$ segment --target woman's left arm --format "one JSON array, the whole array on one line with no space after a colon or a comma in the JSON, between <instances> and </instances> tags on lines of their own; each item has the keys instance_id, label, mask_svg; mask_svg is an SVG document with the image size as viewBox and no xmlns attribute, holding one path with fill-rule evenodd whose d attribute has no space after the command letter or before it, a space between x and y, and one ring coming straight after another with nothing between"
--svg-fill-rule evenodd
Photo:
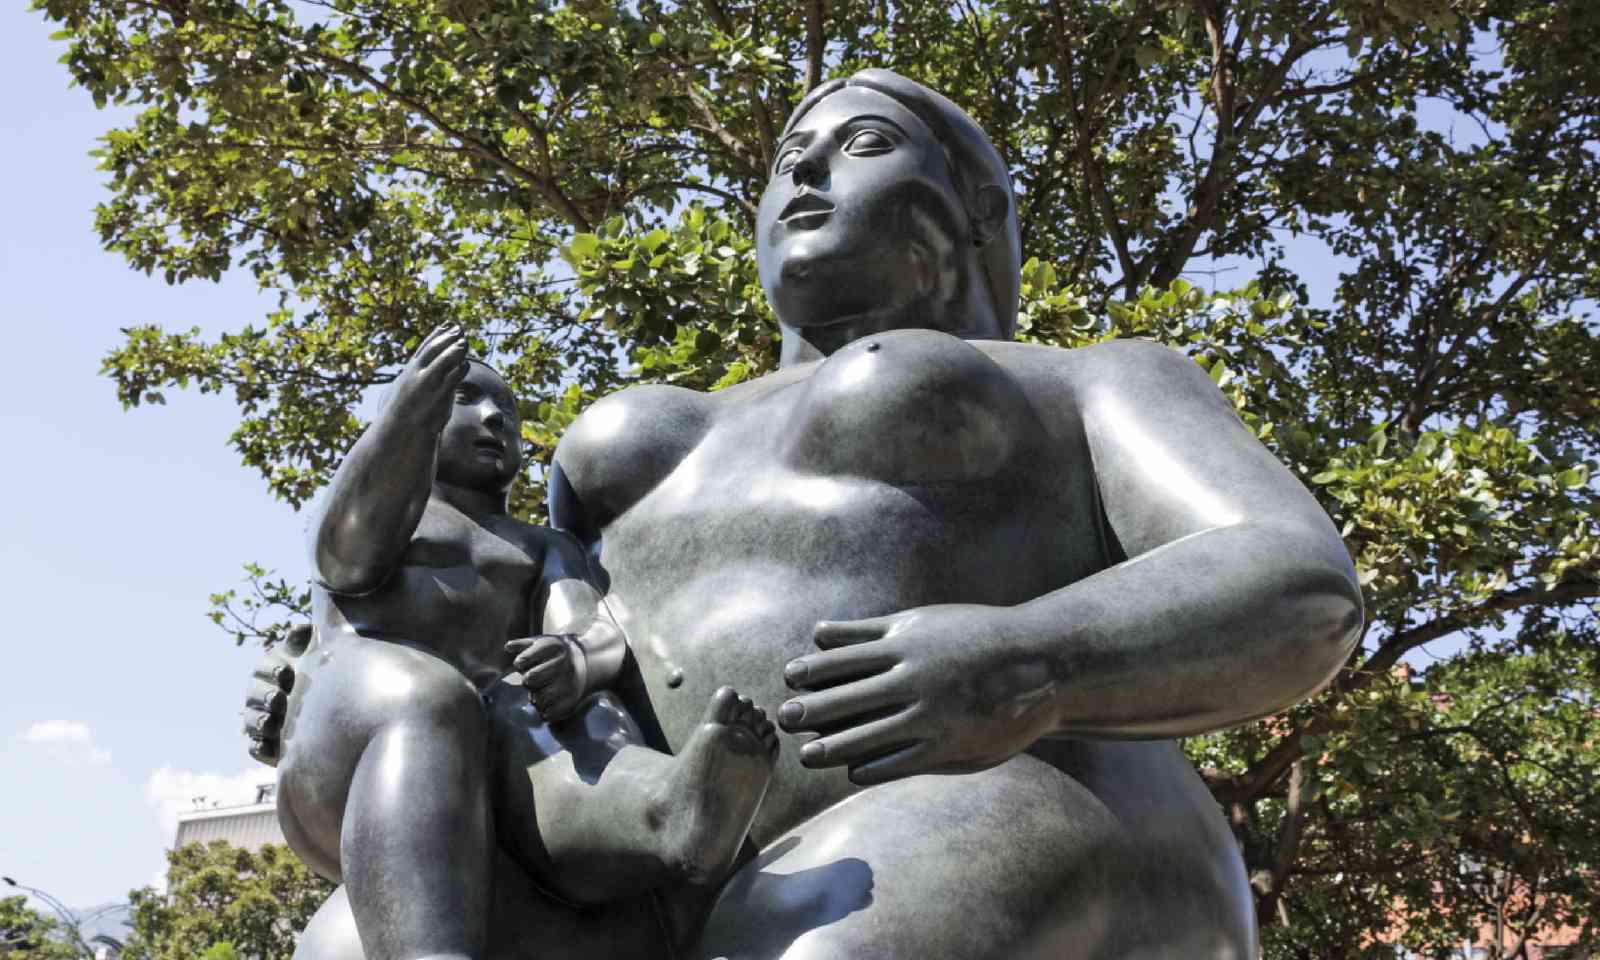
<instances>
[{"instance_id":1,"label":"woman's left arm","mask_svg":"<svg viewBox=\"0 0 1600 960\"><path fill-rule=\"evenodd\" d=\"M1280 710L1325 684L1347 658L1362 626L1361 598L1353 567L1333 524L1302 485L1258 443L1196 363L1150 342L1122 341L1061 354L1060 392L1081 415L1109 532L1128 560L1019 606L933 605L869 620L818 625L818 652L789 663L785 679L801 693L778 711L783 727L826 734L801 748L807 766L849 766L852 780L868 784L921 772L978 770L1002 762L1044 737L1167 738L1216 729Z\"/></svg>"}]
</instances>

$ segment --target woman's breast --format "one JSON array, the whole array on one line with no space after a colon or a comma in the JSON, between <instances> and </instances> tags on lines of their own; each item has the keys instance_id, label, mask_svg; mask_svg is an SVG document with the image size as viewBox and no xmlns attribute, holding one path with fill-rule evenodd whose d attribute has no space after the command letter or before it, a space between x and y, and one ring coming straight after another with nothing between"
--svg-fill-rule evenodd
<instances>
[{"instance_id":1,"label":"woman's breast","mask_svg":"<svg viewBox=\"0 0 1600 960\"><path fill-rule=\"evenodd\" d=\"M981 480L1001 474L1018 458L1037 453L1046 433L1031 402L1013 376L971 344L946 334L924 330L901 330L864 338L842 349L822 363L801 388L802 395L788 412L783 459L797 468L829 476L850 475L906 486Z\"/></svg>"}]
</instances>

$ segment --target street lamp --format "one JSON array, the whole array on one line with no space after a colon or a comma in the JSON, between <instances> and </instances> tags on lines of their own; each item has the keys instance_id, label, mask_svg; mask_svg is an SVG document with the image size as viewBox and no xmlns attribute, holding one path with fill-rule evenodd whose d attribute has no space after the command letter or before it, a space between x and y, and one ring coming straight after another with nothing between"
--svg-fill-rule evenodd
<instances>
[{"instance_id":1,"label":"street lamp","mask_svg":"<svg viewBox=\"0 0 1600 960\"><path fill-rule=\"evenodd\" d=\"M82 937L81 926L121 906L120 904L104 907L86 916L81 917L56 898L44 891L21 883L9 876L0 876L0 881L45 903L60 919L70 939L69 945L85 960L97 960L96 946L105 947L113 957L121 953L123 944L115 938L102 934L87 941Z\"/></svg>"}]
</instances>

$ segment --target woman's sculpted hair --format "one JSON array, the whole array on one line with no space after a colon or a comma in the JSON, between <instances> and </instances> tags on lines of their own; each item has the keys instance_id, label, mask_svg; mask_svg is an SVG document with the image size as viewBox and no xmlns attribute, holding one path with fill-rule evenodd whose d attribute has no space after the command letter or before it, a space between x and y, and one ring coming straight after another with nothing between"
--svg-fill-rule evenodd
<instances>
[{"instance_id":1,"label":"woman's sculpted hair","mask_svg":"<svg viewBox=\"0 0 1600 960\"><path fill-rule=\"evenodd\" d=\"M785 136L811 108L828 96L849 87L860 87L881 93L900 103L928 127L944 151L952 179L974 225L974 238L1001 337L1008 340L1014 332L1019 300L1021 254L1014 196L1007 168L987 136L961 108L937 92L887 69L866 69L846 78L832 80L813 89L792 112L783 131ZM977 229L979 224L994 224L985 233ZM994 208L1003 199L1005 211Z\"/></svg>"}]
</instances>

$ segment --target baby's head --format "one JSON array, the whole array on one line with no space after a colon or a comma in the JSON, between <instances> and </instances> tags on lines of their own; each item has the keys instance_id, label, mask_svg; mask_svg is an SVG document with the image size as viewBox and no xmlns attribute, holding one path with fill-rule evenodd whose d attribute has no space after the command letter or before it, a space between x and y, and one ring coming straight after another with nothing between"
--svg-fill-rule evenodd
<instances>
[{"instance_id":1,"label":"baby's head","mask_svg":"<svg viewBox=\"0 0 1600 960\"><path fill-rule=\"evenodd\" d=\"M449 418L439 438L436 473L438 480L459 486L486 492L505 492L510 486L523 466L523 449L516 401L510 389L498 372L479 359L468 360L468 371L456 389Z\"/></svg>"}]
</instances>

